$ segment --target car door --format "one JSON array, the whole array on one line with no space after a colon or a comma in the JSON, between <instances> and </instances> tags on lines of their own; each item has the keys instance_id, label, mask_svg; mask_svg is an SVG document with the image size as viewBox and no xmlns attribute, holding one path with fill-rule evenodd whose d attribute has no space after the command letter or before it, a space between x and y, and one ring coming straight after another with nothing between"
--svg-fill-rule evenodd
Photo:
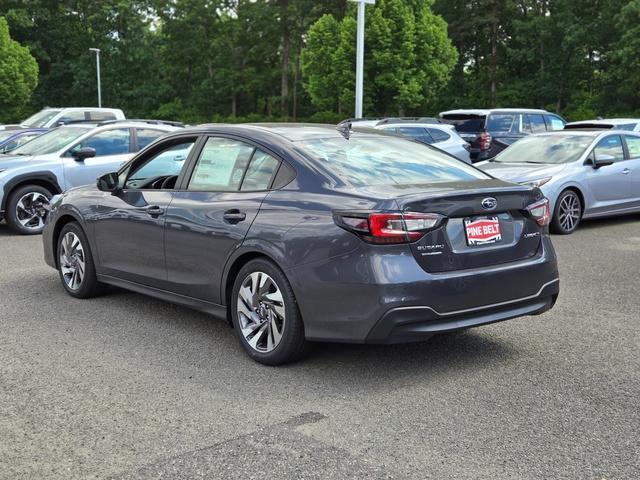
<instances>
[{"instance_id":1,"label":"car door","mask_svg":"<svg viewBox=\"0 0 640 480\"><path fill-rule=\"evenodd\" d=\"M167 280L164 241L164 229L167 210L173 198L175 185L185 169L186 159L197 141L197 136L183 136L169 139L146 152L124 168L119 174L122 188L114 193L98 191L92 215L88 215L96 243L100 269L100 273L132 282L163 289L167 287Z\"/></svg>"},{"instance_id":2,"label":"car door","mask_svg":"<svg viewBox=\"0 0 640 480\"><path fill-rule=\"evenodd\" d=\"M628 163L629 175L631 179L630 192L629 199L632 207L640 208L640 136L632 135L625 135L624 138L627 149L629 160L626 162Z\"/></svg>"},{"instance_id":3,"label":"car door","mask_svg":"<svg viewBox=\"0 0 640 480\"><path fill-rule=\"evenodd\" d=\"M590 195L593 200L593 205L588 213L593 214L606 213L620 208L620 206L629 201L631 189L630 162L625 157L623 144L620 135L615 134L606 136L600 140L593 149L587 160L585 180ZM610 165L593 168L594 160L610 159L614 162Z\"/></svg>"},{"instance_id":4,"label":"car door","mask_svg":"<svg viewBox=\"0 0 640 480\"><path fill-rule=\"evenodd\" d=\"M131 142L131 133L129 128L113 128L99 131L79 141L63 154L65 189L72 187L94 183L97 177L109 172L117 171L133 154ZM96 154L93 158L78 159L73 156L75 152L87 147L95 149Z\"/></svg>"},{"instance_id":5,"label":"car door","mask_svg":"<svg viewBox=\"0 0 640 480\"><path fill-rule=\"evenodd\" d=\"M220 296L220 284L225 263L233 251L241 245L267 193L280 164L279 160L265 150L241 140L216 136L209 136L183 184L175 193L167 214L165 238L168 278L171 290L180 294L219 304L224 303Z\"/></svg>"}]
</instances>

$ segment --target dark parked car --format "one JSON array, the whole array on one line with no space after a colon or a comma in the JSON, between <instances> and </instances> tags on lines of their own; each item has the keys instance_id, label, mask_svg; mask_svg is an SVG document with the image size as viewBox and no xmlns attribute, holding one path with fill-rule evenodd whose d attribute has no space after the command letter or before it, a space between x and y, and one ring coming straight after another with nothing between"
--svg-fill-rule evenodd
<instances>
[{"instance_id":1,"label":"dark parked car","mask_svg":"<svg viewBox=\"0 0 640 480\"><path fill-rule=\"evenodd\" d=\"M445 123L453 124L461 137L471 145L470 152L472 162L490 159L519 139L530 134L563 129L566 121L559 116L544 110L528 109L463 109L440 112L440 119Z\"/></svg>"},{"instance_id":2,"label":"dark parked car","mask_svg":"<svg viewBox=\"0 0 640 480\"><path fill-rule=\"evenodd\" d=\"M275 365L299 357L307 340L384 343L422 340L436 333L472 327L526 315L539 314L551 308L560 290L555 255L548 235L549 207L539 188L501 181L430 147L395 136L323 126L279 124L273 125L211 125L172 133L148 146L117 172L99 177L97 185L75 188L53 198L43 237L46 263L58 270L62 284L69 295L85 299L98 293L104 284L115 285L196 308L230 320L244 349L255 361ZM157 171L156 162L166 166L166 152L189 151L179 170Z\"/></svg>"}]
</instances>

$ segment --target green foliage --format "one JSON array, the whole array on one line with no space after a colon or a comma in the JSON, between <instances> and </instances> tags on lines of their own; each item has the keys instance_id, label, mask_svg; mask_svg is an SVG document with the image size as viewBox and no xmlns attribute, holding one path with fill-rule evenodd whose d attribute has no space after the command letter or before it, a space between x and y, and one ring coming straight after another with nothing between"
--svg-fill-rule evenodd
<instances>
[{"instance_id":1,"label":"green foliage","mask_svg":"<svg viewBox=\"0 0 640 480\"><path fill-rule=\"evenodd\" d=\"M364 108L367 113L377 115L402 114L408 111L418 111L435 98L439 90L446 84L457 57L456 52L447 36L445 22L431 11L431 1L378 0L375 6L366 8ZM349 15L339 22L331 15L325 15L310 28L306 45L302 53L304 74L307 79L305 86L314 105L321 110L334 109L352 115L355 60L355 47L356 25L353 15Z\"/></svg>"},{"instance_id":2,"label":"green foliage","mask_svg":"<svg viewBox=\"0 0 640 480\"><path fill-rule=\"evenodd\" d=\"M10 122L19 120L24 106L28 103L38 80L38 67L36 61L30 53L28 48L22 46L17 42L11 39L7 22L4 17L0 17L0 121Z\"/></svg>"},{"instance_id":3,"label":"green foliage","mask_svg":"<svg viewBox=\"0 0 640 480\"><path fill-rule=\"evenodd\" d=\"M332 121L353 115L356 47L356 6L346 0L35 0L1 0L0 15L5 18L14 41L10 41L4 22L0 23L0 121L15 121L44 106L96 105L95 56L88 47L101 48L103 105L123 108L130 117L152 116L189 122L258 120L265 119ZM557 111L572 119L617 115L640 116L640 0L380 0L366 8L364 110L366 115L431 115L448 108L504 106L539 107Z\"/></svg>"}]
</instances>

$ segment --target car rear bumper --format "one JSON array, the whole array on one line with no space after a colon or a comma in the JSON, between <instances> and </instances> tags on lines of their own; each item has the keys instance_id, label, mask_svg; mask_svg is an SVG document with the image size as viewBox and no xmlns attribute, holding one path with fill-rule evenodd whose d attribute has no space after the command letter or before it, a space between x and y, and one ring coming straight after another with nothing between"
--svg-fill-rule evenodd
<instances>
[{"instance_id":1,"label":"car rear bumper","mask_svg":"<svg viewBox=\"0 0 640 480\"><path fill-rule=\"evenodd\" d=\"M286 271L293 288L304 321L306 337L310 340L367 343L388 343L414 341L426 338L435 333L472 327L526 315L539 314L551 308L559 292L559 278L555 254L548 235L544 235L539 252L528 259L485 267L441 273L428 273L418 265L413 256L400 246L371 247L367 245L356 251L321 263L301 266Z\"/></svg>"},{"instance_id":2,"label":"car rear bumper","mask_svg":"<svg viewBox=\"0 0 640 480\"><path fill-rule=\"evenodd\" d=\"M486 305L481 307L443 313L437 311L429 306L419 306L399 307L389 310L376 324L366 338L366 343L399 343L415 341L428 338L437 333L459 330L488 324L528 315L538 315L552 308L557 298L559 291L559 278L544 284L537 295L507 301L492 305Z\"/></svg>"}]
</instances>

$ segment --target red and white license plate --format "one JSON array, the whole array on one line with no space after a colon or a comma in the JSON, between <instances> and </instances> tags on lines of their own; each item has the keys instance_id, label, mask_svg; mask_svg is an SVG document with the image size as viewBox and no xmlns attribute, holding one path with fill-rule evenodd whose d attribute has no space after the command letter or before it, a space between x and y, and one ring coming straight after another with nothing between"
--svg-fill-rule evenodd
<instances>
[{"instance_id":1,"label":"red and white license plate","mask_svg":"<svg viewBox=\"0 0 640 480\"><path fill-rule=\"evenodd\" d=\"M479 217L468 218L464 220L465 231L468 245L472 246L492 244L498 242L502 239L501 234L500 225L498 217L490 216L485 216Z\"/></svg>"}]
</instances>

